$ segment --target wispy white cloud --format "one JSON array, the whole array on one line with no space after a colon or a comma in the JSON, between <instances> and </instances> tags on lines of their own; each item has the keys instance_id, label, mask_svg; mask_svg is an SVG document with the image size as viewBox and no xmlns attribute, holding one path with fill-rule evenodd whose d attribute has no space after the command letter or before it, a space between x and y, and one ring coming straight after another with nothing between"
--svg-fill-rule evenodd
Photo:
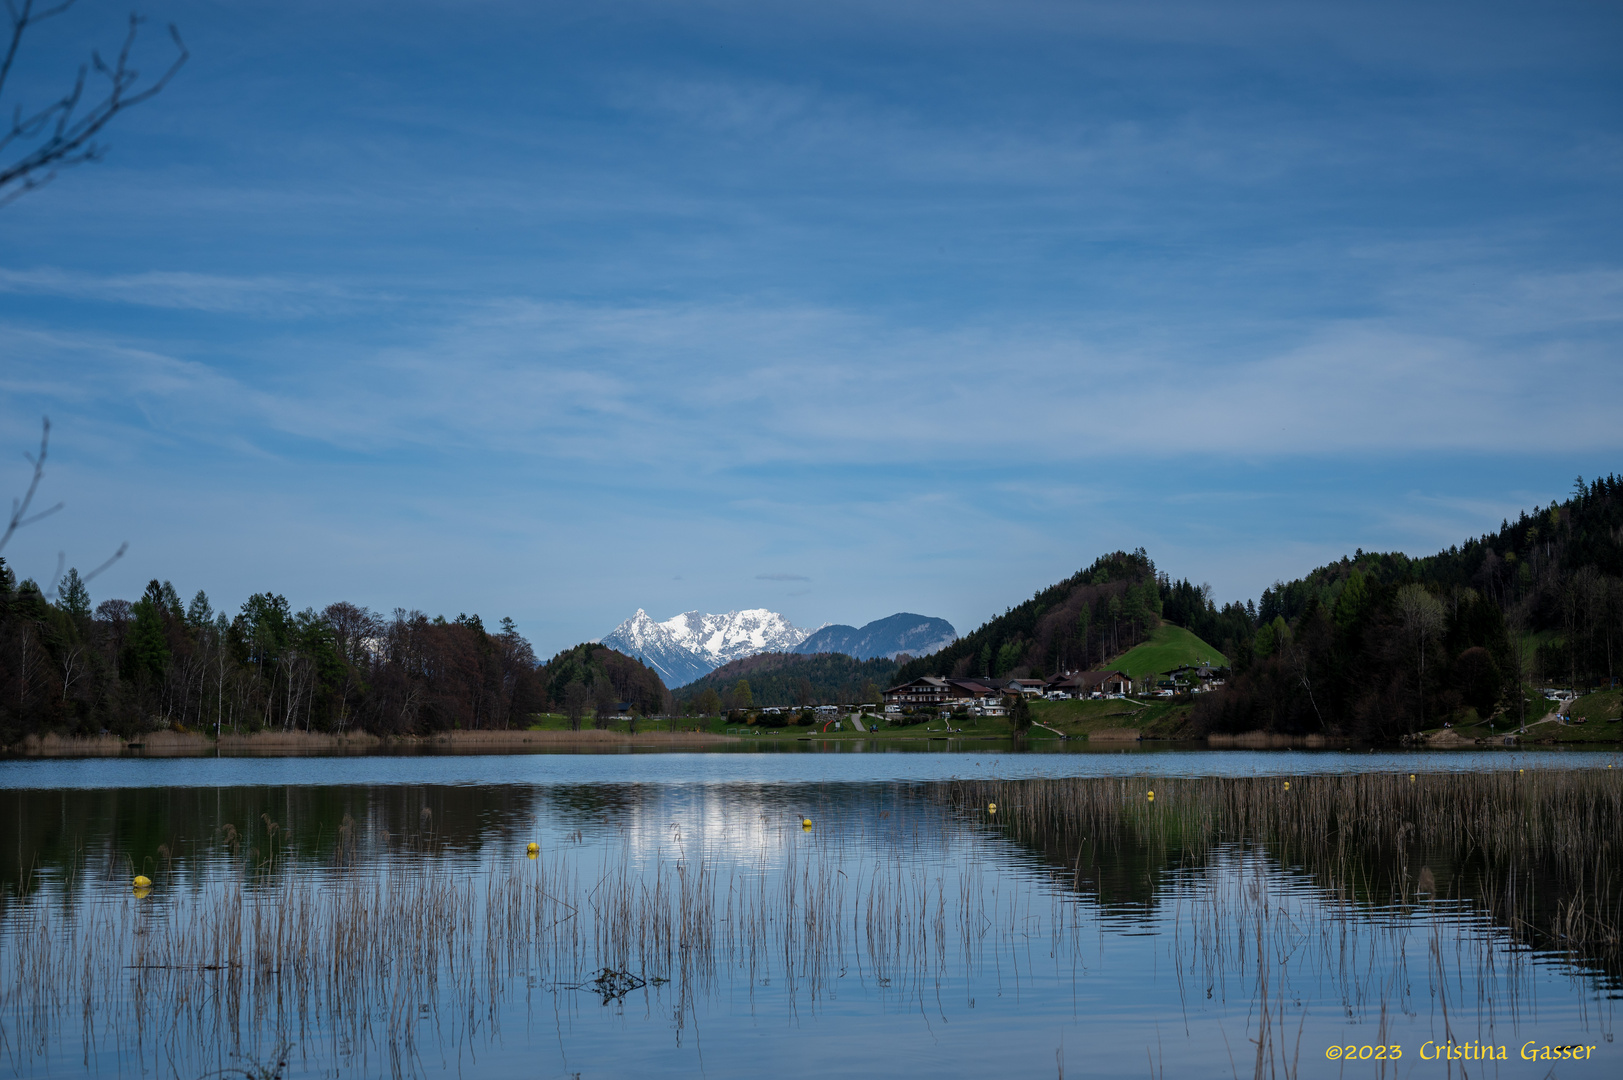
<instances>
[{"instance_id":1,"label":"wispy white cloud","mask_svg":"<svg viewBox=\"0 0 1623 1080\"><path fill-rule=\"evenodd\" d=\"M676 450L684 462L717 466L743 459L759 462L972 461L990 453L1004 460L1070 460L1118 454L1222 453L1248 455L1538 448L1558 422L1573 443L1599 449L1623 446L1623 434L1596 422L1607 408L1601 399L1576 400L1560 388L1605 374L1605 352L1547 350L1532 365L1520 336L1441 334L1397 316L1325 323L1284 348L1215 368L1207 359L1179 356L1178 341L1147 347L1129 340L1089 341L1085 325L910 327L847 310L743 304L620 307L509 303L492 319L475 312L443 330L425 353L406 352L380 362L423 381L409 399L420 423L454 428L457 415L495 418L494 428L527 439L556 431L551 452L625 455L650 464ZM1604 317L1604 305L1584 300L1562 317L1539 297L1563 284L1517 283L1545 332L1560 335ZM614 425L612 440L591 439L603 423ZM426 363L424 356L455 357L451 363Z\"/></svg>"},{"instance_id":2,"label":"wispy white cloud","mask_svg":"<svg viewBox=\"0 0 1623 1080\"><path fill-rule=\"evenodd\" d=\"M405 446L475 449L658 470L714 470L753 465L1084 461L1120 455L1262 455L1537 450L1559 429L1566 445L1599 450L1623 447L1623 429L1605 422L1609 407L1601 395L1572 395L1563 389L1605 376L1609 345L1562 344L1617 322L1607 304L1623 280L1613 273L1514 278L1492 294L1498 320L1473 335L1463 326L1485 302L1480 292L1429 312L1448 334L1401 312L1323 323L1281 347L1219 365L1158 334L1145 343L1115 331L1094 341L1086 324L911 326L855 310L755 302L607 305L508 300L461 307L409 347L276 342L288 355L270 376L247 382L239 356L213 364L197 349L184 358L153 345L129 346L101 334L20 331L6 387L135 403L158 423L231 432L234 439L273 431L365 453Z\"/></svg>"},{"instance_id":3,"label":"wispy white cloud","mask_svg":"<svg viewBox=\"0 0 1623 1080\"><path fill-rule=\"evenodd\" d=\"M242 277L178 271L155 271L118 275L96 274L45 267L25 270L0 268L0 292L74 298L158 308L285 319L352 309L364 304L386 303L398 299L376 292L368 293L327 282L274 277Z\"/></svg>"}]
</instances>

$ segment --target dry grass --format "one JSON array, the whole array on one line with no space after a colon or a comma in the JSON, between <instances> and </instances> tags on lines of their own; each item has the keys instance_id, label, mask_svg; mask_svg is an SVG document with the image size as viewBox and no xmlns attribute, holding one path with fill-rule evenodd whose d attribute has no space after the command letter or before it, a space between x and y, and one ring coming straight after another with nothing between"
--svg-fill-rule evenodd
<instances>
[{"instance_id":1,"label":"dry grass","mask_svg":"<svg viewBox=\"0 0 1623 1080\"><path fill-rule=\"evenodd\" d=\"M633 735L625 732L587 728L579 731L557 730L462 731L445 732L420 738L392 740L395 745L421 744L475 752L499 752L510 749L550 746L562 747L577 746L670 747L701 746L740 742L737 737L698 731L643 731Z\"/></svg>"}]
</instances>

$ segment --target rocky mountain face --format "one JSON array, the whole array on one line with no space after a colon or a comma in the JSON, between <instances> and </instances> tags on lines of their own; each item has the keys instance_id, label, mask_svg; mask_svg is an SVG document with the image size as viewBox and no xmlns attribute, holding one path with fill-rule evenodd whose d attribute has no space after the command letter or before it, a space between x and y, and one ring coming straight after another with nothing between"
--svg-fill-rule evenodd
<instances>
[{"instance_id":1,"label":"rocky mountain face","mask_svg":"<svg viewBox=\"0 0 1623 1080\"><path fill-rule=\"evenodd\" d=\"M765 609L749 609L718 614L690 611L658 623L642 609L601 639L601 643L638 659L658 672L668 688L683 687L733 660L762 653L841 653L861 660L928 655L951 644L958 637L954 628L947 620L903 612L857 627L840 624L810 630L795 627L784 615Z\"/></svg>"},{"instance_id":2,"label":"rocky mountain face","mask_svg":"<svg viewBox=\"0 0 1623 1080\"><path fill-rule=\"evenodd\" d=\"M729 661L758 653L792 651L814 631L795 627L782 615L766 609L749 609L717 615L691 611L657 623L641 609L602 639L601 643L639 660L658 671L667 686L673 688L690 683Z\"/></svg>"},{"instance_id":3,"label":"rocky mountain face","mask_svg":"<svg viewBox=\"0 0 1623 1080\"><path fill-rule=\"evenodd\" d=\"M951 644L958 637L954 628L947 620L908 613L899 613L889 617L871 622L859 628L841 624L828 625L810 634L791 650L797 653L805 654L838 652L863 660L881 657L894 658L904 653L916 657L931 654Z\"/></svg>"}]
</instances>

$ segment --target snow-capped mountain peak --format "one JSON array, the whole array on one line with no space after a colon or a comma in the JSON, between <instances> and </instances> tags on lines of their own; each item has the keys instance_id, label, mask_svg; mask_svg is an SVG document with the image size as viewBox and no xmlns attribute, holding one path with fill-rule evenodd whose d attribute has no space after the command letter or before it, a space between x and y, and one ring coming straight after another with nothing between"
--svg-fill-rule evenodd
<instances>
[{"instance_id":1,"label":"snow-capped mountain peak","mask_svg":"<svg viewBox=\"0 0 1623 1080\"><path fill-rule=\"evenodd\" d=\"M639 608L633 616L621 623L611 635L634 647L651 642L665 633L664 628L650 618L644 609Z\"/></svg>"},{"instance_id":2,"label":"snow-capped mountain peak","mask_svg":"<svg viewBox=\"0 0 1623 1080\"><path fill-rule=\"evenodd\" d=\"M759 607L713 615L692 610L657 623L641 608L600 642L636 658L658 671L668 687L682 686L735 659L768 651L790 651L818 628L798 629L781 614Z\"/></svg>"}]
</instances>

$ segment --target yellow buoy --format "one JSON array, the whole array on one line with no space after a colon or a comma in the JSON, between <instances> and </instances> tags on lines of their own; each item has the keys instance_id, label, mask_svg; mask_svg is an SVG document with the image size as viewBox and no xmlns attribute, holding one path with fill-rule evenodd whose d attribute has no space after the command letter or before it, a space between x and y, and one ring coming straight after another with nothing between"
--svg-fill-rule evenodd
<instances>
[{"instance_id":1,"label":"yellow buoy","mask_svg":"<svg viewBox=\"0 0 1623 1080\"><path fill-rule=\"evenodd\" d=\"M1283 786L1284 790L1289 790L1290 786L1290 782L1286 781Z\"/></svg>"},{"instance_id":2,"label":"yellow buoy","mask_svg":"<svg viewBox=\"0 0 1623 1080\"><path fill-rule=\"evenodd\" d=\"M802 823L803 829L810 829L812 826L812 822L810 818L803 818Z\"/></svg>"},{"instance_id":3,"label":"yellow buoy","mask_svg":"<svg viewBox=\"0 0 1623 1080\"><path fill-rule=\"evenodd\" d=\"M533 841L527 844L526 852L528 857L532 859L537 858L540 848L538 843Z\"/></svg>"},{"instance_id":4,"label":"yellow buoy","mask_svg":"<svg viewBox=\"0 0 1623 1080\"><path fill-rule=\"evenodd\" d=\"M996 814L997 809L997 805L994 801L988 804L988 812Z\"/></svg>"},{"instance_id":5,"label":"yellow buoy","mask_svg":"<svg viewBox=\"0 0 1623 1080\"><path fill-rule=\"evenodd\" d=\"M144 875L138 875L134 877L132 884L135 889L149 889L152 884L151 880Z\"/></svg>"},{"instance_id":6,"label":"yellow buoy","mask_svg":"<svg viewBox=\"0 0 1623 1080\"><path fill-rule=\"evenodd\" d=\"M1410 774L1409 780L1410 778L1411 782L1414 782L1416 778L1415 774Z\"/></svg>"},{"instance_id":7,"label":"yellow buoy","mask_svg":"<svg viewBox=\"0 0 1623 1080\"><path fill-rule=\"evenodd\" d=\"M1154 791L1152 790L1147 793L1148 801L1154 801L1155 795Z\"/></svg>"}]
</instances>

